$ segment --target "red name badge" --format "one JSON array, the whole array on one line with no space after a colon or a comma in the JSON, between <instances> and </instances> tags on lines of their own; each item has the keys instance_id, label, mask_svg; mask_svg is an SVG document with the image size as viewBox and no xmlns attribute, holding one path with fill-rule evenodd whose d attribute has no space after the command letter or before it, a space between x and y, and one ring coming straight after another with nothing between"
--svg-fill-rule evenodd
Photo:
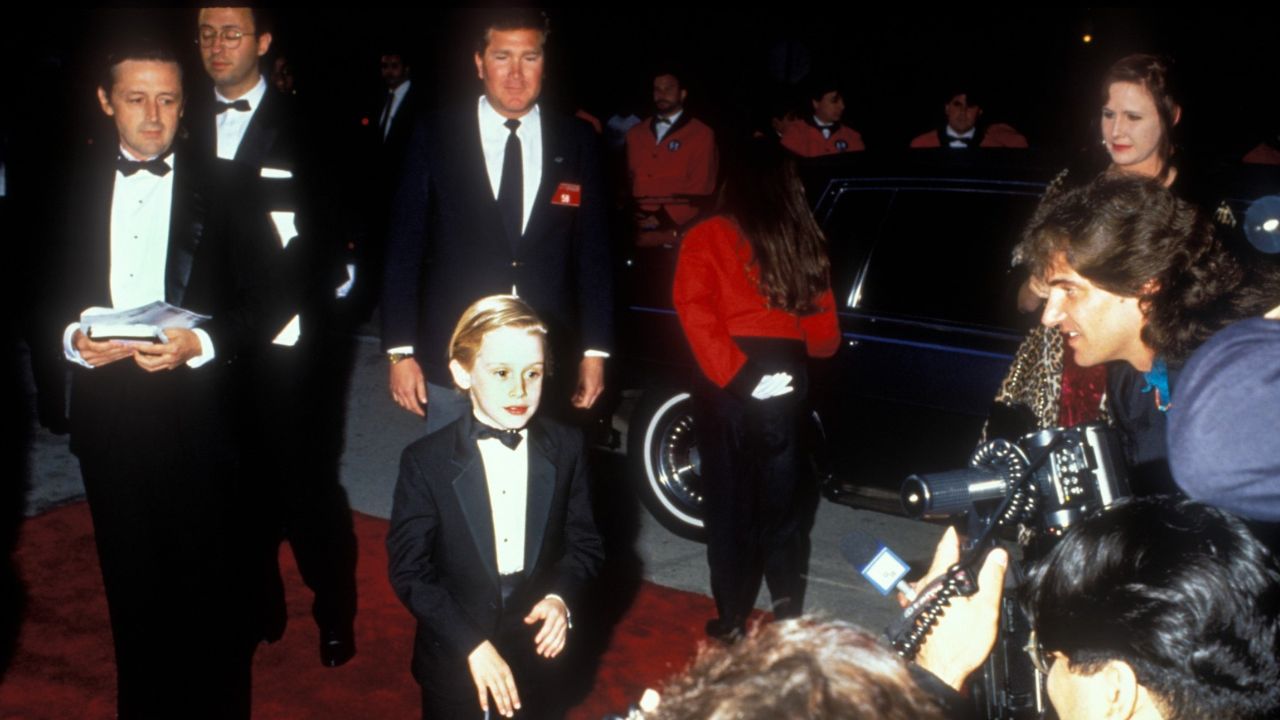
<instances>
[{"instance_id":1,"label":"red name badge","mask_svg":"<svg viewBox=\"0 0 1280 720\"><path fill-rule=\"evenodd\" d=\"M581 185L573 183L561 182L557 187L554 192L551 199L553 205L557 205L575 207L579 207L581 203Z\"/></svg>"}]
</instances>

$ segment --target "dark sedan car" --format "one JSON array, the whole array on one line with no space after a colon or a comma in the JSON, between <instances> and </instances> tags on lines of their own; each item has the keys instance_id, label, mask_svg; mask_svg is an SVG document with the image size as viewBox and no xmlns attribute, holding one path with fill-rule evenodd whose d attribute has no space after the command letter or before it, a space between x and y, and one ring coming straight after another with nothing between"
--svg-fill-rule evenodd
<instances>
[{"instance_id":1,"label":"dark sedan car","mask_svg":"<svg viewBox=\"0 0 1280 720\"><path fill-rule=\"evenodd\" d=\"M815 215L827 234L843 342L834 359L814 363L814 429L824 441L814 451L830 497L878 509L897 510L898 487L906 474L962 467L975 444L991 401L1032 316L1018 316L1015 302L1018 279L1010 270L1010 252L1052 173L1033 169L1027 152L984 151L959 158L954 153L922 151L905 156L879 157L864 154L814 163L803 168ZM640 391L628 424L628 455L642 499L664 524L682 534L697 536L701 528L697 441L688 392L698 371L671 305L671 289L678 247L636 250L628 262L623 341L620 354L623 386Z\"/></svg>"}]
</instances>

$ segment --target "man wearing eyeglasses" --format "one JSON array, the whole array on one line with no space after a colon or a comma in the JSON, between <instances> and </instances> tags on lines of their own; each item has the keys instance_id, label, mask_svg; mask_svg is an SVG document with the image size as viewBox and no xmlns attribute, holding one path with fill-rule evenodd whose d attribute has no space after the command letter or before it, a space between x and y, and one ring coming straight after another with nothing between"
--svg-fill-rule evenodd
<instances>
[{"instance_id":1,"label":"man wearing eyeglasses","mask_svg":"<svg viewBox=\"0 0 1280 720\"><path fill-rule=\"evenodd\" d=\"M208 156L252 168L284 254L284 272L274 287L275 300L292 316L271 341L248 355L241 369L244 395L251 399L243 424L245 443L256 462L245 469L253 479L251 505L259 509L260 550L266 590L263 604L268 641L281 637L286 618L284 592L277 561L280 542L287 537L305 583L314 591L313 616L320 630L320 659L325 666L341 666L354 655L355 579L356 547L347 497L338 480L344 339L335 321L337 299L349 285L338 264L340 194L323 178L337 176L318 165L326 155L319 141L308 136L306 128L317 123L303 122L294 98L270 89L258 65L273 41L269 14L245 7L205 7L198 10L196 39L205 71L214 84L207 103L196 103L189 114L195 141Z\"/></svg>"}]
</instances>

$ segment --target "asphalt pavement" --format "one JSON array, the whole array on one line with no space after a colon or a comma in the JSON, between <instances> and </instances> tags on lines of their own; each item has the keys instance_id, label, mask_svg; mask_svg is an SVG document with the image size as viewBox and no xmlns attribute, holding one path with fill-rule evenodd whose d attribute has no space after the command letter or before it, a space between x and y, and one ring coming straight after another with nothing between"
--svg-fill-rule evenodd
<instances>
[{"instance_id":1,"label":"asphalt pavement","mask_svg":"<svg viewBox=\"0 0 1280 720\"><path fill-rule=\"evenodd\" d=\"M858 529L882 540L918 570L926 566L942 527L873 511L856 509L822 500L813 530L807 611L855 622L875 631L883 628L896 612L896 603L880 594L846 564L839 552L840 539L851 530ZM387 390L386 361L374 336L358 337L353 373L348 393L345 441L340 473L354 510L383 519L389 516L401 449L422 435L422 421L394 405ZM594 482L598 518L610 552L625 557L624 567L653 583L705 594L709 587L704 545L674 535L655 520L638 503L627 481L626 456L598 448L593 452ZM24 513L29 518L53 507L84 498L77 461L69 454L67 439L37 427L33 432ZM622 445L625 449L625 418L614 418L614 427L624 434ZM767 592L762 591L758 606L767 608Z\"/></svg>"}]
</instances>

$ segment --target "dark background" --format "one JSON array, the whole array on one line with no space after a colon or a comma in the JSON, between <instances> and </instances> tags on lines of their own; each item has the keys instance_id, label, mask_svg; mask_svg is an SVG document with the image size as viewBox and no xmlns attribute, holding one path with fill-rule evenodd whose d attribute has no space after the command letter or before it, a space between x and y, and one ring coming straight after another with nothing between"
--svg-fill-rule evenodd
<instances>
[{"instance_id":1,"label":"dark background","mask_svg":"<svg viewBox=\"0 0 1280 720\"><path fill-rule=\"evenodd\" d=\"M1280 53L1274 39L1277 12L1214 8L1191 12L1150 9L1010 9L948 13L904 8L875 15L850 9L733 11L637 5L619 8L553 9L545 96L555 104L582 106L603 120L619 108L631 107L642 116L648 114L649 72L657 64L673 61L686 70L691 108L726 136L763 123L768 102L811 72L839 76L845 89L848 123L862 132L869 148L899 147L939 121L945 88L953 78L973 78L985 92L985 120L1011 122L1037 147L1070 151L1094 142L1101 73L1116 58L1138 51L1172 54L1185 110L1178 137L1184 148L1219 157L1236 157L1280 129ZM348 128L380 107L381 90L377 64L380 49L398 46L413 56L415 82L431 86L436 103L475 95L478 88L472 63L474 11L459 9L277 9L274 51L289 55L302 97L326 107L325 120ZM148 24L187 47L189 77L203 79L194 42L194 10L95 10L37 11L32 19L8 26L2 53L8 73L3 119L10 150L48 151L101 125L92 92L103 43L118 27Z\"/></svg>"}]
</instances>

